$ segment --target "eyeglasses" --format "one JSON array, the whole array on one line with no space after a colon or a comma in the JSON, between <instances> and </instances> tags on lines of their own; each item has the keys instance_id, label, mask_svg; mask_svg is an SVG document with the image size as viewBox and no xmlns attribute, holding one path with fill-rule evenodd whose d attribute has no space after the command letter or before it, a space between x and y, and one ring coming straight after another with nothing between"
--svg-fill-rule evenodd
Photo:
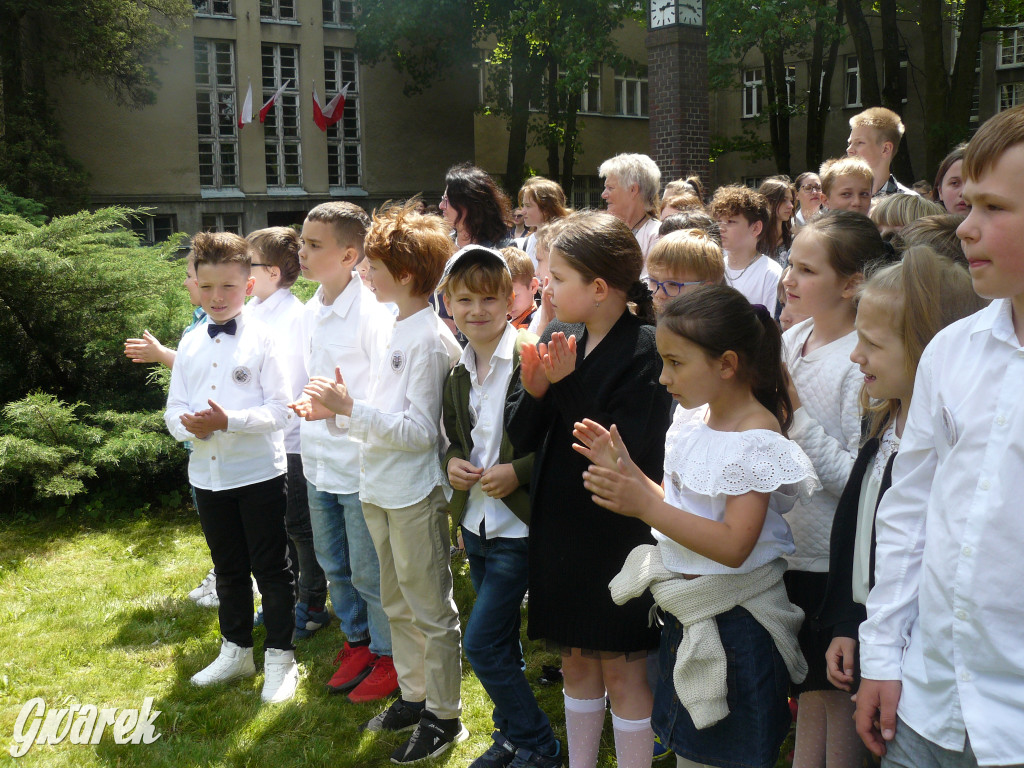
<instances>
[{"instance_id":1,"label":"eyeglasses","mask_svg":"<svg viewBox=\"0 0 1024 768\"><path fill-rule=\"evenodd\" d=\"M684 288L689 287L703 285L705 281L680 282L668 280L662 282L649 277L645 280L653 296L657 295L660 289L667 297L672 298L678 296Z\"/></svg>"},{"instance_id":2,"label":"eyeglasses","mask_svg":"<svg viewBox=\"0 0 1024 768\"><path fill-rule=\"evenodd\" d=\"M449 202L447 194L446 193L442 195L440 202L440 207L444 207L447 206Z\"/></svg>"},{"instance_id":3,"label":"eyeglasses","mask_svg":"<svg viewBox=\"0 0 1024 768\"><path fill-rule=\"evenodd\" d=\"M269 268L275 265L269 264L252 262L250 266L253 267L260 267Z\"/></svg>"},{"instance_id":4,"label":"eyeglasses","mask_svg":"<svg viewBox=\"0 0 1024 768\"><path fill-rule=\"evenodd\" d=\"M800 188L801 191L812 192L818 192L822 191L822 187L820 185L812 184L807 185L802 185Z\"/></svg>"},{"instance_id":5,"label":"eyeglasses","mask_svg":"<svg viewBox=\"0 0 1024 768\"><path fill-rule=\"evenodd\" d=\"M512 219L519 220L520 220L524 218L523 214L514 214Z\"/></svg>"}]
</instances>

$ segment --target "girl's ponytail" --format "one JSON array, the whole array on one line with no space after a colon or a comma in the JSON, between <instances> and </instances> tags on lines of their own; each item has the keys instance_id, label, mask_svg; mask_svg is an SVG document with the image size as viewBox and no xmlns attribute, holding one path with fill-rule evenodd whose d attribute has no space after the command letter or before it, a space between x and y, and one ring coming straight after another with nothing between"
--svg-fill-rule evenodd
<instances>
[{"instance_id":1,"label":"girl's ponytail","mask_svg":"<svg viewBox=\"0 0 1024 768\"><path fill-rule=\"evenodd\" d=\"M638 280L631 284L627 293L627 302L633 303L636 308L635 314L644 324L654 325L656 320L656 315L653 302L653 297L647 284L644 281Z\"/></svg>"},{"instance_id":2,"label":"girl's ponytail","mask_svg":"<svg viewBox=\"0 0 1024 768\"><path fill-rule=\"evenodd\" d=\"M793 408L789 393L789 379L782 361L782 344L781 333L769 310L764 306L759 304L752 307L760 326L760 340L754 351L755 357L752 361L752 392L757 400L776 416L784 433L788 432L793 420Z\"/></svg>"}]
</instances>

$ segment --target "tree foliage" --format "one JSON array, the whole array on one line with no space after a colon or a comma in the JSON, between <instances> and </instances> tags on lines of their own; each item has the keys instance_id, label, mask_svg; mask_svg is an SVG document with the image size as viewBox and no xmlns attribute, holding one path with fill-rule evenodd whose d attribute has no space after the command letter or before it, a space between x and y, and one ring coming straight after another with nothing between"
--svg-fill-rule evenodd
<instances>
[{"instance_id":1,"label":"tree foliage","mask_svg":"<svg viewBox=\"0 0 1024 768\"><path fill-rule=\"evenodd\" d=\"M172 29L193 16L193 5L185 0L0 0L0 176L13 193L38 200L51 212L67 212L80 208L88 186L84 170L68 156L58 138L57 120L50 105L47 82L50 77L69 74L96 82L112 92L118 102L136 108L152 102L157 82L152 65L162 48L173 40Z\"/></svg>"},{"instance_id":2,"label":"tree foliage","mask_svg":"<svg viewBox=\"0 0 1024 768\"><path fill-rule=\"evenodd\" d=\"M407 77L406 93L419 93L433 82L456 76L469 77L472 65L480 66L479 50L489 49L485 112L505 118L510 133L504 186L511 192L517 192L525 172L525 157L531 134L548 150L548 174L562 181L568 192L579 143L578 103L592 68L600 62L621 66L627 60L614 41L614 32L623 26L624 20L638 13L630 3L606 0L443 0L374 0L363 3L357 23L358 49L364 63L390 62ZM531 119L530 105L543 105L544 118Z\"/></svg>"}]
</instances>

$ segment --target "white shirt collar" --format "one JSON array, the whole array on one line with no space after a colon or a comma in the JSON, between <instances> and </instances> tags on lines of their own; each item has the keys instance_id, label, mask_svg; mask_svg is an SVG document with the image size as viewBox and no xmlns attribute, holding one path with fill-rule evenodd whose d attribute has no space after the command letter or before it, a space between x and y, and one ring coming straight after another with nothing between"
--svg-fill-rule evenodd
<instances>
[{"instance_id":1,"label":"white shirt collar","mask_svg":"<svg viewBox=\"0 0 1024 768\"><path fill-rule=\"evenodd\" d=\"M504 331L489 361L489 370L493 370L496 359L506 361L512 360L518 331L507 321ZM463 351L459 362L466 367L470 374L473 382L477 384L476 365L476 354L471 344L467 344Z\"/></svg>"},{"instance_id":2,"label":"white shirt collar","mask_svg":"<svg viewBox=\"0 0 1024 768\"><path fill-rule=\"evenodd\" d=\"M323 310L323 314L332 312L342 318L346 317L362 287L362 281L357 272L353 271L349 283L330 305L325 304L323 286L318 287L315 296Z\"/></svg>"}]
</instances>

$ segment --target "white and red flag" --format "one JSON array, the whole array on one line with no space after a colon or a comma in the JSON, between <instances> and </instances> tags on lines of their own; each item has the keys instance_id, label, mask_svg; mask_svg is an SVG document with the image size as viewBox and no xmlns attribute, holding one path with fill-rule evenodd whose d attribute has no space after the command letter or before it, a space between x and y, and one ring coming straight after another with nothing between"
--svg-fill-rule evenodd
<instances>
[{"instance_id":1,"label":"white and red flag","mask_svg":"<svg viewBox=\"0 0 1024 768\"><path fill-rule=\"evenodd\" d=\"M313 112L314 122L321 130L326 132L327 128L337 123L342 117L350 83L346 83L342 90L325 107L321 106L315 83L313 87Z\"/></svg>"},{"instance_id":2,"label":"white and red flag","mask_svg":"<svg viewBox=\"0 0 1024 768\"><path fill-rule=\"evenodd\" d=\"M259 111L259 118L261 123L264 123L267 115L270 110L284 91L290 84L291 80L290 79L284 83L262 107Z\"/></svg>"},{"instance_id":3,"label":"white and red flag","mask_svg":"<svg viewBox=\"0 0 1024 768\"><path fill-rule=\"evenodd\" d=\"M238 116L237 124L239 129L241 129L247 124L251 123L253 118L252 103L252 93L251 80L248 86L248 90L241 110Z\"/></svg>"}]
</instances>

